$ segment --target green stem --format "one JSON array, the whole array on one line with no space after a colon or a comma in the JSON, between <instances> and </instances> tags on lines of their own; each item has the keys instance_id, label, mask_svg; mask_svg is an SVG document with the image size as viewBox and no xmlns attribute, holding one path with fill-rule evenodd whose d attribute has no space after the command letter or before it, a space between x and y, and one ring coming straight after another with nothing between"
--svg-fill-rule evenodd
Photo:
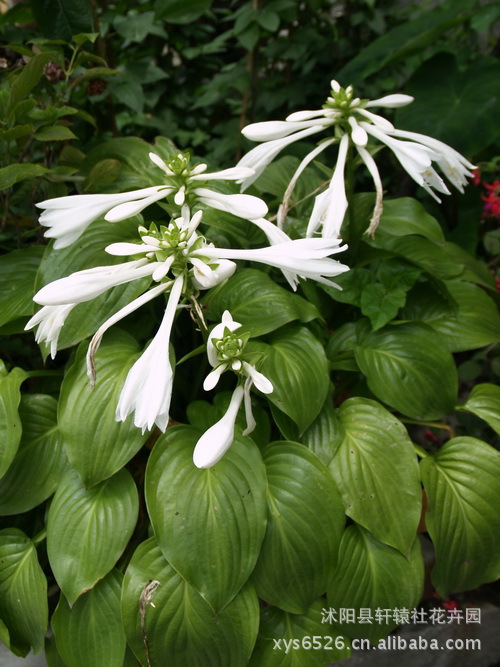
<instances>
[{"instance_id":1,"label":"green stem","mask_svg":"<svg viewBox=\"0 0 500 667\"><path fill-rule=\"evenodd\" d=\"M418 457L421 458L426 458L430 456L430 454L419 445L413 443L416 452Z\"/></svg>"},{"instance_id":2,"label":"green stem","mask_svg":"<svg viewBox=\"0 0 500 667\"><path fill-rule=\"evenodd\" d=\"M47 535L47 530L45 526L32 540L33 544L36 546L44 540L45 540Z\"/></svg>"},{"instance_id":3,"label":"green stem","mask_svg":"<svg viewBox=\"0 0 500 667\"><path fill-rule=\"evenodd\" d=\"M35 377L63 377L64 373L62 370L34 370L28 372L28 377L32 378Z\"/></svg>"},{"instance_id":4,"label":"green stem","mask_svg":"<svg viewBox=\"0 0 500 667\"><path fill-rule=\"evenodd\" d=\"M455 432L453 428L447 424L443 422L427 422L409 419L401 419L402 423L412 424L420 426L426 426L448 431L450 439L452 439L456 436Z\"/></svg>"}]
</instances>

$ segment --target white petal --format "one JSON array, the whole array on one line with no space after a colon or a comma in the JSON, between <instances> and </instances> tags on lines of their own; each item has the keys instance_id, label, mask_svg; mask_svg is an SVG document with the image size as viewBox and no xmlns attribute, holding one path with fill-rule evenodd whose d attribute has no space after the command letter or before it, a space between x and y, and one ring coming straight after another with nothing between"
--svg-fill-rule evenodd
<instances>
[{"instance_id":1,"label":"white petal","mask_svg":"<svg viewBox=\"0 0 500 667\"><path fill-rule=\"evenodd\" d=\"M374 125L378 127L387 132L393 131L394 127L392 123L386 119L365 109L356 109L356 113L371 121Z\"/></svg>"},{"instance_id":2,"label":"white petal","mask_svg":"<svg viewBox=\"0 0 500 667\"><path fill-rule=\"evenodd\" d=\"M242 134L248 139L252 141L264 142L268 141L277 140L284 138L295 132L318 125L322 126L329 123L323 119L307 120L298 122L282 121L266 121L252 124L247 126L242 130Z\"/></svg>"},{"instance_id":3,"label":"white petal","mask_svg":"<svg viewBox=\"0 0 500 667\"><path fill-rule=\"evenodd\" d=\"M366 131L359 125L354 117L352 115L347 119L352 128L351 137L354 144L364 147L368 141L368 136Z\"/></svg>"},{"instance_id":4,"label":"white petal","mask_svg":"<svg viewBox=\"0 0 500 667\"><path fill-rule=\"evenodd\" d=\"M115 256L128 256L140 254L158 250L158 247L146 244L140 244L125 242L118 242L106 246L105 251L109 254Z\"/></svg>"},{"instance_id":5,"label":"white petal","mask_svg":"<svg viewBox=\"0 0 500 667\"><path fill-rule=\"evenodd\" d=\"M255 369L256 368L244 360L243 367L248 376L252 379L253 383L258 390L265 394L269 394L273 392L274 388L270 380L261 373Z\"/></svg>"},{"instance_id":6,"label":"white petal","mask_svg":"<svg viewBox=\"0 0 500 667\"><path fill-rule=\"evenodd\" d=\"M26 331L38 325L38 328L35 337L37 343L43 342L50 344L51 352L51 358L54 359L57 352L58 337L67 317L76 304L72 303L70 304L51 306L43 306L28 322L25 326Z\"/></svg>"},{"instance_id":7,"label":"white petal","mask_svg":"<svg viewBox=\"0 0 500 667\"><path fill-rule=\"evenodd\" d=\"M349 141L348 135L343 135L340 143L337 161L329 189L330 193L330 199L323 224L322 236L326 238L339 238L341 228L348 205L345 188L344 172Z\"/></svg>"},{"instance_id":8,"label":"white petal","mask_svg":"<svg viewBox=\"0 0 500 667\"><path fill-rule=\"evenodd\" d=\"M306 110L295 112L286 117L286 122L298 122L310 120L313 118L321 117L325 117L326 109L321 109L317 110Z\"/></svg>"},{"instance_id":9,"label":"white petal","mask_svg":"<svg viewBox=\"0 0 500 667\"><path fill-rule=\"evenodd\" d=\"M244 392L243 387L238 386L234 391L228 408L226 414L218 422L208 429L198 441L193 454L193 462L199 468L209 468L216 464L223 456L232 444L234 437L234 430L237 414L243 398Z\"/></svg>"},{"instance_id":10,"label":"white petal","mask_svg":"<svg viewBox=\"0 0 500 667\"><path fill-rule=\"evenodd\" d=\"M254 174L253 169L245 167L234 167L216 172L206 174L195 175L191 175L188 180L191 181L201 181L219 179L239 181L250 177Z\"/></svg>"},{"instance_id":11,"label":"white petal","mask_svg":"<svg viewBox=\"0 0 500 667\"><path fill-rule=\"evenodd\" d=\"M228 364L219 364L219 366L216 366L207 376L204 381L203 385L204 391L209 391L214 388L217 384L222 374L227 368Z\"/></svg>"},{"instance_id":12,"label":"white petal","mask_svg":"<svg viewBox=\"0 0 500 667\"><path fill-rule=\"evenodd\" d=\"M156 263L149 262L145 258L117 265L97 267L77 272L69 276L50 283L41 289L34 297L34 301L42 305L58 305L83 302L94 298L112 287L150 275L156 267Z\"/></svg>"},{"instance_id":13,"label":"white petal","mask_svg":"<svg viewBox=\"0 0 500 667\"><path fill-rule=\"evenodd\" d=\"M202 290L211 288L219 284L234 274L237 265L233 262L225 259L220 260L216 268L212 269L203 262L192 256L191 261L193 263L194 269L192 278L193 284L196 288Z\"/></svg>"},{"instance_id":14,"label":"white petal","mask_svg":"<svg viewBox=\"0 0 500 667\"><path fill-rule=\"evenodd\" d=\"M150 151L149 156L149 157L153 163L168 175L170 176L174 173L169 169L164 161L161 157L156 154Z\"/></svg>"},{"instance_id":15,"label":"white petal","mask_svg":"<svg viewBox=\"0 0 500 667\"><path fill-rule=\"evenodd\" d=\"M242 326L239 322L233 321L229 311L224 311L221 323L217 324L210 332L207 342L207 356L210 364L214 367L218 366L221 363L218 358L216 349L213 343L213 339L221 339L224 335L225 329L227 329L231 332L233 332Z\"/></svg>"},{"instance_id":16,"label":"white petal","mask_svg":"<svg viewBox=\"0 0 500 667\"><path fill-rule=\"evenodd\" d=\"M366 105L366 107L373 107L378 106L388 108L396 108L408 105L415 100L412 96L404 94L391 94L380 98L369 101Z\"/></svg>"},{"instance_id":17,"label":"white petal","mask_svg":"<svg viewBox=\"0 0 500 667\"><path fill-rule=\"evenodd\" d=\"M108 222L118 222L134 216L139 213L145 208L151 204L167 196L173 191L173 188L160 187L160 190L157 186L154 193L146 197L134 201L130 201L116 206L109 210L105 217Z\"/></svg>"},{"instance_id":18,"label":"white petal","mask_svg":"<svg viewBox=\"0 0 500 667\"><path fill-rule=\"evenodd\" d=\"M267 206L264 201L259 198L252 195L236 194L223 194L204 188L198 188L193 191L199 199L199 201L212 208L230 213L239 217L250 220L264 217L268 210Z\"/></svg>"}]
</instances>

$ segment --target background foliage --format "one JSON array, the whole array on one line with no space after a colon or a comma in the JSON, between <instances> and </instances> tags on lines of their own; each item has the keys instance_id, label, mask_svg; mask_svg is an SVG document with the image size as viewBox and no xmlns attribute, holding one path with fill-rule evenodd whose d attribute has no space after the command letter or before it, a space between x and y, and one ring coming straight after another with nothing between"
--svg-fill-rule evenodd
<instances>
[{"instance_id":1,"label":"background foliage","mask_svg":"<svg viewBox=\"0 0 500 667\"><path fill-rule=\"evenodd\" d=\"M497 3L474 0L417 1L241 0L139 0L132 9L129 2L32 0L15 4L1 16L0 167L1 224L0 238L0 638L17 656L45 649L49 665L320 665L349 656L349 638L366 637L375 642L396 626L322 624L322 608L413 607L420 604L424 579L418 525L433 542L436 559L431 582L442 599L498 578L498 449L500 428L499 355L499 217L484 207L485 186L498 180L500 102ZM123 376L152 334L159 313L153 304L107 335L97 357L99 384L90 392L84 369L86 339L106 317L134 297L133 286L119 287L74 311L61 335L62 350L54 362L23 328L33 311L32 295L41 284L84 267L104 264L107 225L97 221L85 234L81 246L57 251L43 243L34 203L64 194L116 192L150 185L145 170L151 143L160 154L184 147L214 167L230 166L251 146L239 132L248 122L282 118L292 111L321 106L332 77L368 98L402 90L415 96L415 102L393 114L398 127L429 134L449 143L479 166L480 177L464 196L454 193L440 206L422 194L385 153L380 155L388 198L376 237L351 244L348 272L338 279L342 292L303 282L298 294L289 293L276 274L243 266L231 280L210 291L205 300L207 320L217 322L226 308L252 333L249 345L262 354L261 369L277 389L259 404L259 426L251 438L240 435L214 472L194 469L191 452L199 434L222 415L230 397L224 391L208 403L200 385L208 370L198 356L179 365L171 414L177 424L159 437L114 421L114 404ZM251 188L275 210L300 159L311 145L293 145ZM331 175L330 166L317 164L300 185L289 217L290 235L303 232L310 203L301 199ZM273 651L271 639L325 635L345 637L332 651L300 651L286 657ZM210 220L214 239L244 247L259 246L261 236L222 214ZM352 203L352 220L368 220L373 198L362 180ZM179 359L203 342L180 333L173 342ZM422 485L428 509L422 529ZM44 640L49 621L56 640Z\"/></svg>"}]
</instances>

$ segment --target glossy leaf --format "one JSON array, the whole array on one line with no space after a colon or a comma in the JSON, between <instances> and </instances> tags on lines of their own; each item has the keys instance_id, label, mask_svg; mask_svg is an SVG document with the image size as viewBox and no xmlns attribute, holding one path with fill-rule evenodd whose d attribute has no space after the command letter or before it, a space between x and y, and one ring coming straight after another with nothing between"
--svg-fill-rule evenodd
<instances>
[{"instance_id":1,"label":"glossy leaf","mask_svg":"<svg viewBox=\"0 0 500 667\"><path fill-rule=\"evenodd\" d=\"M361 370L365 375L370 389L376 397L410 418L427 420L438 418L452 410L457 397L457 372L453 358L446 346L431 328L421 323L408 323L387 327L361 336L355 349L355 358Z\"/></svg>"},{"instance_id":2,"label":"glossy leaf","mask_svg":"<svg viewBox=\"0 0 500 667\"><path fill-rule=\"evenodd\" d=\"M303 434L300 441L307 446L327 466L330 464L345 436L344 429L339 417L338 412L334 407L332 402L327 400L318 416Z\"/></svg>"},{"instance_id":3,"label":"glossy leaf","mask_svg":"<svg viewBox=\"0 0 500 667\"><path fill-rule=\"evenodd\" d=\"M336 563L340 541L345 519L343 504L336 486L328 470L311 451L302 445L284 441L270 444L264 450L263 455L268 482L267 502L268 506L268 519L266 533L252 579L259 597L272 605L293 613L305 613L314 600L325 592L331 567Z\"/></svg>"},{"instance_id":4,"label":"glossy leaf","mask_svg":"<svg viewBox=\"0 0 500 667\"><path fill-rule=\"evenodd\" d=\"M34 133L34 138L40 141L65 141L75 139L78 137L66 126L60 125L54 125L52 126L42 127Z\"/></svg>"},{"instance_id":5,"label":"glossy leaf","mask_svg":"<svg viewBox=\"0 0 500 667\"><path fill-rule=\"evenodd\" d=\"M33 288L36 274L44 249L40 246L32 246L21 250L16 250L0 257L0 326L19 318L29 315L33 312Z\"/></svg>"},{"instance_id":6,"label":"glossy leaf","mask_svg":"<svg viewBox=\"0 0 500 667\"><path fill-rule=\"evenodd\" d=\"M85 356L88 344L83 343L78 350L74 363L68 371L62 384L58 411L59 427L69 461L78 472L84 483L89 486L109 477L122 468L142 446L148 435L134 426L132 414L123 422L116 422L115 414L121 390L129 369L139 355L138 346L134 338L119 330L111 330L106 335L96 355L96 387L91 389L87 375Z\"/></svg>"},{"instance_id":7,"label":"glossy leaf","mask_svg":"<svg viewBox=\"0 0 500 667\"><path fill-rule=\"evenodd\" d=\"M229 310L234 320L244 325L251 332L252 336L258 336L271 332L288 323L298 319L303 322L308 322L319 316L317 309L300 296L291 293L278 285L267 275L256 269L243 269L235 274L232 278L210 291L205 301L208 318L214 321L220 321L223 311Z\"/></svg>"},{"instance_id":8,"label":"glossy leaf","mask_svg":"<svg viewBox=\"0 0 500 667\"><path fill-rule=\"evenodd\" d=\"M467 400L464 404L457 406L457 409L473 413L487 422L490 427L500 434L500 387L487 383L474 386Z\"/></svg>"},{"instance_id":9,"label":"glossy leaf","mask_svg":"<svg viewBox=\"0 0 500 667\"><path fill-rule=\"evenodd\" d=\"M0 531L0 616L8 630L11 650L18 655L26 656L32 646L34 653L40 652L44 645L44 636L48 623L47 580L39 564L36 549L31 540L18 528L8 528ZM6 633L2 633L4 639Z\"/></svg>"},{"instance_id":10,"label":"glossy leaf","mask_svg":"<svg viewBox=\"0 0 500 667\"><path fill-rule=\"evenodd\" d=\"M0 363L0 479L5 474L12 462L18 449L21 437L22 429L21 423L19 418L18 409L20 398L20 386L27 376L26 372L20 368L15 368L8 374L4 364L1 360Z\"/></svg>"},{"instance_id":11,"label":"glossy leaf","mask_svg":"<svg viewBox=\"0 0 500 667\"><path fill-rule=\"evenodd\" d=\"M274 334L270 339L270 344L262 347L264 355L258 369L272 382L274 388L272 393L267 395L268 400L293 420L298 427L300 435L309 426L319 413L325 401L329 386L328 364L323 347L310 331L304 327L289 327Z\"/></svg>"},{"instance_id":12,"label":"glossy leaf","mask_svg":"<svg viewBox=\"0 0 500 667\"><path fill-rule=\"evenodd\" d=\"M37 394L27 394L22 396L19 411L22 427L22 435L19 448L14 459L6 473L0 481L0 515L20 514L34 508L54 493L68 464L57 426L57 402L52 396Z\"/></svg>"},{"instance_id":13,"label":"glossy leaf","mask_svg":"<svg viewBox=\"0 0 500 667\"><path fill-rule=\"evenodd\" d=\"M397 626L398 622L391 613L395 609L413 609L420 601L423 589L424 575L424 566L419 539L415 539L407 558L398 551L375 539L370 532L355 524L348 527L345 532L341 543L338 566L333 570L327 596L328 607L332 609L332 620L337 622L338 630L353 638L367 638L374 644ZM354 618L340 618L339 609L354 610ZM372 618L369 622L359 622L361 612L365 618ZM388 615L383 614L385 610L389 611Z\"/></svg>"},{"instance_id":14,"label":"glossy leaf","mask_svg":"<svg viewBox=\"0 0 500 667\"><path fill-rule=\"evenodd\" d=\"M363 291L361 297L361 312L370 319L371 324L374 331L379 329L395 318L400 308L404 306L406 299L406 293L401 289L387 289L380 283L374 283L366 287Z\"/></svg>"},{"instance_id":15,"label":"glossy leaf","mask_svg":"<svg viewBox=\"0 0 500 667\"><path fill-rule=\"evenodd\" d=\"M424 62L406 84L405 91L415 97L414 103L398 110L397 117L397 126L433 136L451 145L457 150L468 156L476 155L498 137L499 133L497 120L500 113L500 103L497 92L497 85L500 74L500 66L496 58L484 55L473 60L465 69L451 53L439 53L432 58ZM473 116L481 132L469 132L469 120Z\"/></svg>"},{"instance_id":16,"label":"glossy leaf","mask_svg":"<svg viewBox=\"0 0 500 667\"><path fill-rule=\"evenodd\" d=\"M339 634L338 629L323 623L323 611L325 603L324 598L314 602L303 615L292 614L275 607L262 607L259 634L249 667L319 667L348 658L351 654L351 648L349 638Z\"/></svg>"},{"instance_id":17,"label":"glossy leaf","mask_svg":"<svg viewBox=\"0 0 500 667\"><path fill-rule=\"evenodd\" d=\"M500 341L500 314L494 301L483 289L470 283L455 281L446 281L446 286L455 305L454 309L446 304L428 289L420 289L410 296L408 304L404 311L404 317L410 319L418 319L424 321L440 334L441 338L452 352L458 352L476 349Z\"/></svg>"},{"instance_id":18,"label":"glossy leaf","mask_svg":"<svg viewBox=\"0 0 500 667\"><path fill-rule=\"evenodd\" d=\"M421 507L421 492L417 461L412 443L403 424L384 408L374 401L361 398L352 398L345 401L338 411L345 436L330 465L330 469L343 498L347 514L359 524L366 528L379 540L398 549L406 556L410 553L420 517Z\"/></svg>"},{"instance_id":19,"label":"glossy leaf","mask_svg":"<svg viewBox=\"0 0 500 667\"><path fill-rule=\"evenodd\" d=\"M122 614L128 641L141 664L167 664L173 667L195 667L199 665L247 665L257 635L259 612L257 596L250 585L245 586L225 608L215 616L207 603L178 573L164 557L153 537L138 546L125 574L122 597Z\"/></svg>"},{"instance_id":20,"label":"glossy leaf","mask_svg":"<svg viewBox=\"0 0 500 667\"><path fill-rule=\"evenodd\" d=\"M172 565L201 595L217 613L225 608L247 581L255 565L265 532L266 520L265 496L267 484L260 452L252 440L238 436L220 462L208 469L197 469L192 460L194 447L202 432L192 427L171 427L157 442L148 463L146 475L146 502L157 541L165 556Z\"/></svg>"},{"instance_id":21,"label":"glossy leaf","mask_svg":"<svg viewBox=\"0 0 500 667\"><path fill-rule=\"evenodd\" d=\"M105 665L109 667L123 667L126 647L126 641L120 606L122 575L114 569L90 590L80 597L72 608L62 594L51 620L51 626L55 636L58 651L67 667L88 667L88 665Z\"/></svg>"},{"instance_id":22,"label":"glossy leaf","mask_svg":"<svg viewBox=\"0 0 500 667\"><path fill-rule=\"evenodd\" d=\"M429 214L421 203L415 199L410 197L404 197L402 198L384 200L384 206L383 211L375 237L377 240L377 235L383 233L398 237L402 236L415 235L421 236L437 243L444 242L445 240L442 229L437 220Z\"/></svg>"},{"instance_id":23,"label":"glossy leaf","mask_svg":"<svg viewBox=\"0 0 500 667\"><path fill-rule=\"evenodd\" d=\"M50 564L58 583L70 605L73 605L80 595L91 588L111 570L122 553L135 527L138 513L138 496L134 481L128 471L122 469L116 475L87 490L75 471L69 471L61 481L50 506L47 525L47 548Z\"/></svg>"},{"instance_id":24,"label":"glossy leaf","mask_svg":"<svg viewBox=\"0 0 500 667\"><path fill-rule=\"evenodd\" d=\"M442 597L446 598L450 592L457 592L475 588L500 576L500 564L498 542L500 531L500 514L498 510L498 498L500 494L500 453L488 444L472 437L458 437L447 442L434 457L426 457L420 462L422 479L428 498L428 508L426 516L426 525L433 542L436 554L436 563L432 571L432 581Z\"/></svg>"}]
</instances>

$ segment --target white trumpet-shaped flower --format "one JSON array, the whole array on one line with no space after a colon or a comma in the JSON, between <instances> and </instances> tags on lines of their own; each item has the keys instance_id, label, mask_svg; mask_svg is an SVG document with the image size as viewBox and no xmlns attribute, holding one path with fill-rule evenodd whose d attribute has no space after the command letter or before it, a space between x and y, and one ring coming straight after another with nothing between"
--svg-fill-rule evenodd
<instances>
[{"instance_id":1,"label":"white trumpet-shaped flower","mask_svg":"<svg viewBox=\"0 0 500 667\"><path fill-rule=\"evenodd\" d=\"M228 408L224 416L207 430L197 442L193 455L193 461L196 467L205 469L209 468L216 464L224 455L231 445L234 439L234 432L237 415L244 396L244 387L238 386L234 391Z\"/></svg>"},{"instance_id":2,"label":"white trumpet-shaped flower","mask_svg":"<svg viewBox=\"0 0 500 667\"><path fill-rule=\"evenodd\" d=\"M43 342L50 345L50 350L51 358L54 359L57 352L57 346L60 332L64 324L67 317L76 304L72 303L60 305L47 305L42 307L28 322L25 327L25 331L38 326L35 338L37 343Z\"/></svg>"},{"instance_id":3,"label":"white trumpet-shaped flower","mask_svg":"<svg viewBox=\"0 0 500 667\"><path fill-rule=\"evenodd\" d=\"M255 427L256 423L252 413L250 392L252 385L265 394L273 393L273 386L270 380L245 359L244 349L247 338L239 336L236 332L243 325L233 320L229 311L224 311L220 323L213 328L208 338L207 345L207 354L209 362L213 369L206 378L203 385L204 389L208 391L216 386L222 373L230 369L245 379L243 386L239 385L234 391L227 411L223 418L206 431L198 441L194 450L193 459L196 466L200 468L207 468L212 466L220 460L232 443L234 438L234 430L237 414L244 399L246 421L247 425L243 435L251 433Z\"/></svg>"},{"instance_id":4,"label":"white trumpet-shaped flower","mask_svg":"<svg viewBox=\"0 0 500 667\"><path fill-rule=\"evenodd\" d=\"M125 421L129 414L134 413L134 424L144 432L146 429L151 430L155 423L161 431L165 431L168 424L173 378L173 372L169 358L169 342L176 310L181 296L183 284L183 277L179 276L174 282L169 297L167 306L159 329L150 344L134 364L128 373L122 389L116 411L116 421Z\"/></svg>"},{"instance_id":5,"label":"white trumpet-shaped flower","mask_svg":"<svg viewBox=\"0 0 500 667\"><path fill-rule=\"evenodd\" d=\"M299 176L313 159L332 144L339 143L338 155L332 178L326 191L316 196L307 231L308 237L320 230L323 236L340 236L340 229L348 206L344 183L344 173L349 147L354 148L371 175L376 189L376 202L367 233L374 234L382 212L382 186L379 173L370 150L373 138L389 147L409 175L430 194L439 201L436 192L449 194L449 189L431 164L435 162L449 181L462 192L474 166L469 161L444 143L417 133L398 130L386 119L369 109L375 107L396 108L412 103L413 97L402 94L392 94L373 100L363 100L354 97L352 86L343 89L334 79L331 83L331 92L322 109L295 112L288 116L285 121L270 121L251 124L241 131L249 140L263 142L248 152L237 165L251 167L255 173L241 180L243 190L247 188L285 147L294 142L328 129L333 129L334 137L324 140L303 159L292 178L286 192L278 217L278 225L283 226L292 193Z\"/></svg>"},{"instance_id":6,"label":"white trumpet-shaped flower","mask_svg":"<svg viewBox=\"0 0 500 667\"><path fill-rule=\"evenodd\" d=\"M38 207L44 209L40 217L40 224L49 228L45 233L46 238L55 238L54 248L65 248L77 240L93 221L102 216L109 222L117 222L137 215L149 205L173 195L174 203L181 206L187 203L192 207L201 205L228 212L248 220L266 215L268 206L259 198L251 195L231 194L220 193L203 186L213 180L228 180L239 181L253 176L253 170L247 167L238 166L233 168L211 173L205 173L208 165L200 164L190 168L188 155L179 154L168 163L155 153L150 153L149 157L154 165L153 169L159 168L163 172L162 181L153 186L119 194L96 194L67 196L38 203Z\"/></svg>"}]
</instances>

